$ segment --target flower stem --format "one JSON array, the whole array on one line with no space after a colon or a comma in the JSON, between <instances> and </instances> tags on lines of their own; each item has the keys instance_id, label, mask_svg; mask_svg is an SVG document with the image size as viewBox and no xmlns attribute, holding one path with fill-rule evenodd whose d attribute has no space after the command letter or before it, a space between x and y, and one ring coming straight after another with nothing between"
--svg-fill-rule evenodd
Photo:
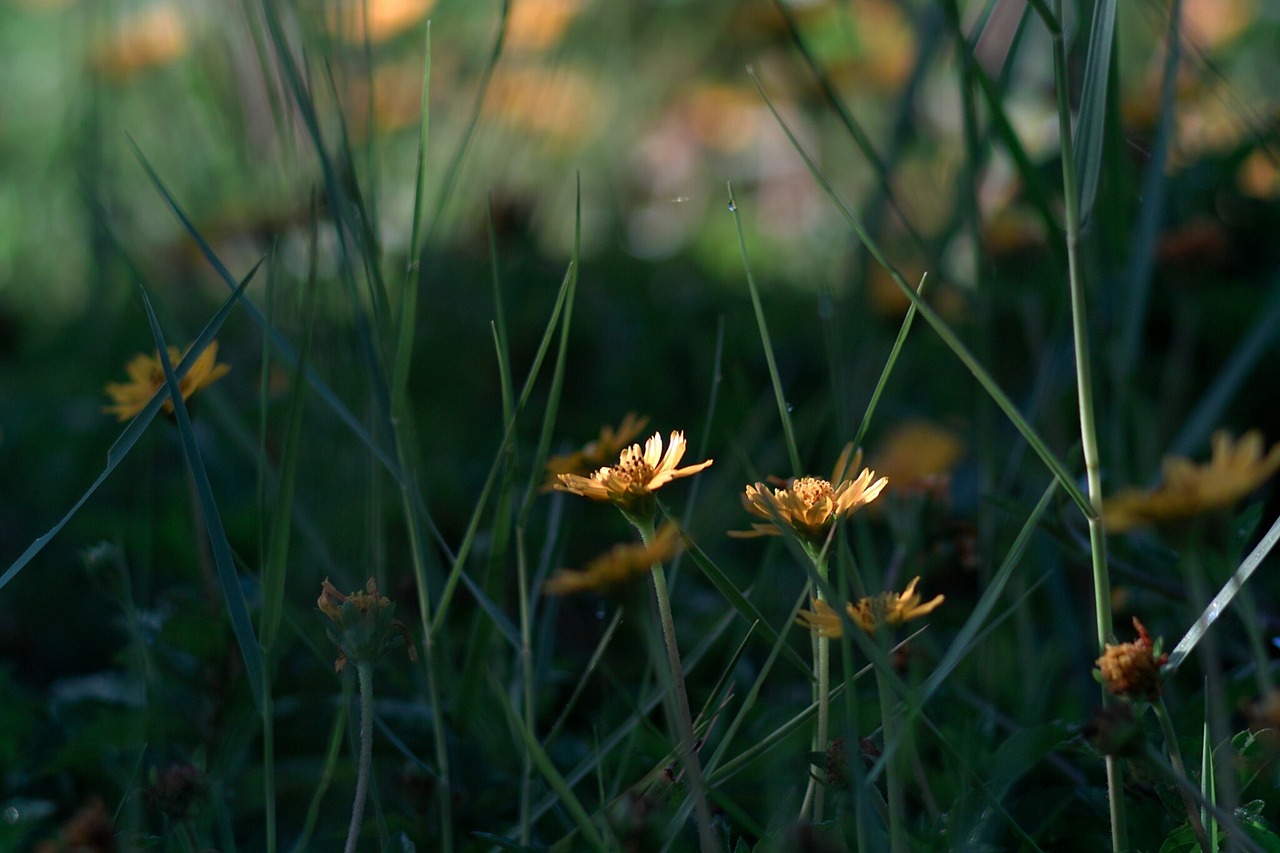
<instances>
[{"instance_id":1,"label":"flower stem","mask_svg":"<svg viewBox=\"0 0 1280 853\"><path fill-rule=\"evenodd\" d=\"M361 711L360 732L360 752L356 790L353 805L352 815L345 847L345 853L354 853L357 843L368 789L372 758L372 662L361 661L356 664Z\"/></svg>"},{"instance_id":2,"label":"flower stem","mask_svg":"<svg viewBox=\"0 0 1280 853\"><path fill-rule=\"evenodd\" d=\"M1167 747L1170 763L1176 772L1185 779L1190 779L1186 772L1174 729L1162 696L1159 696L1153 704L1153 709L1158 721ZM1209 841L1205 831L1198 807L1186 790L1180 786L1182 797L1188 816L1190 824L1202 850L1210 851Z\"/></svg>"},{"instance_id":3,"label":"flower stem","mask_svg":"<svg viewBox=\"0 0 1280 853\"><path fill-rule=\"evenodd\" d=\"M887 754L892 748L885 765L886 796L888 807L888 826L891 853L906 853L907 849L904 835L905 809L901 780L898 763L900 753L894 746L897 736L896 720L893 714L893 702L891 696L891 687L882 669L878 665L875 669L881 712L881 723L884 748Z\"/></svg>"},{"instance_id":4,"label":"flower stem","mask_svg":"<svg viewBox=\"0 0 1280 853\"><path fill-rule=\"evenodd\" d=\"M677 749L693 798L702 853L713 853L719 849L712 830L710 810L707 802L693 725L678 648L665 574L662 563L654 562L651 572L667 656L667 662L677 705L676 714L680 742ZM647 521L631 518L646 546L655 537L652 520Z\"/></svg>"},{"instance_id":5,"label":"flower stem","mask_svg":"<svg viewBox=\"0 0 1280 853\"><path fill-rule=\"evenodd\" d=\"M1079 245L1081 228L1075 159L1070 111L1065 37L1060 25L1052 34L1055 83L1058 109L1069 282L1082 446L1091 511L1088 516L1098 647L1102 651L1112 632L1111 592L1103 526L1099 512L1102 500L1099 456L1096 432L1090 357L1083 282L1079 263ZM1113 850L1118 852L1128 848L1127 829L1121 768L1116 756L1107 756L1106 762ZM1058 21L1062 21L1062 1L1055 0L1053 10ZM1103 704L1113 701L1109 693L1103 688Z\"/></svg>"}]
</instances>

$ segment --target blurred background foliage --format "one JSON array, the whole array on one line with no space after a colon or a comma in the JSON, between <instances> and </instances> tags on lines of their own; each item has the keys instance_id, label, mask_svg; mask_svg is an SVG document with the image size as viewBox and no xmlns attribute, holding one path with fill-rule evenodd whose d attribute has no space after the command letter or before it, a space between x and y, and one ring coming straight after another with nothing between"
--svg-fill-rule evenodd
<instances>
[{"instance_id":1,"label":"blurred background foliage","mask_svg":"<svg viewBox=\"0 0 1280 853\"><path fill-rule=\"evenodd\" d=\"M517 378L531 361L571 251L581 188L581 277L557 437L570 447L637 409L717 456L693 530L733 565L756 559L754 550L720 536L747 523L735 496L743 483L787 468L725 188L731 181L805 458L821 472L856 429L908 303L857 243L780 128L746 69L910 282L928 271L931 301L1064 457L1078 441L1058 192L1058 138L1048 35L1017 2L682 0L513 0L506 25L494 0L300 0L276 4L318 110L317 120L344 181L359 189L391 281L406 267L427 18L431 45L428 224L413 379L423 493L446 542L458 542L503 431L498 375L491 348L492 276L499 276ZM261 4L247 0L2 0L0 21L0 544L10 560L62 515L98 472L119 426L101 412L103 384L121 379L129 355L154 349L134 284L146 280L175 343L186 344L227 293L139 164L135 145L235 276L271 256L247 293L265 306L269 274L281 282L274 321L295 339L303 329L302 296L314 224L319 307L314 364L357 413L371 408L367 377L351 367L359 350L315 148L269 49ZM1181 67L1169 131L1160 130L1167 2L1121 3L1103 176L1085 250L1109 487L1150 481L1164 453L1202 451L1211 427L1226 423L1280 437L1274 388L1280 248L1280 7L1265 0L1182 0ZM103 764L104 749L137 743L136 724L212 761L220 731L245 729L245 698L228 688L226 621L207 608L178 439L156 426L106 486L0 599L0 764L14 779L49 778L48 796L129 787L134 764ZM962 439L946 517L927 532L922 564L956 569L936 586L960 597L993 555L996 523L979 511L1039 493L1044 481L970 377L932 333L918 327L895 371L866 445L873 456L898 426L928 420ZM323 574L352 581L389 571L401 601L411 601L391 489L332 415L317 406L309 418L298 487L306 569L290 587L302 620ZM275 454L289 376L273 362L260 412L261 332L236 312L219 338L234 374L201 399L200 437L232 539L247 556L260 547L257 417L274 418L266 452ZM966 122L954 27L967 35L1029 162L1021 169L982 122ZM139 635L162 645L174 719L143 719L120 666ZM561 565L579 565L625 528L593 517L567 521L588 531L556 553ZM1186 432L1251 334L1261 343L1209 424ZM1082 712L1048 688L981 682L974 690L1013 694L1049 715ZM1067 583L1077 607L1056 630L1077 640L1045 655L1083 658L1090 645L1084 592ZM286 716L334 689L299 667L288 673ZM1168 145L1159 200L1148 199L1142 182L1158 142ZM723 604L697 594L684 603L705 624ZM315 762L320 745L285 741L281 749ZM1067 3L1071 38L1093 4ZM408 767L397 795L411 799L424 783ZM1144 244L1140 227L1148 202L1155 204L1153 237ZM1137 292L1149 292L1136 334L1129 319ZM712 387L721 395L709 433L702 428ZM793 597L792 584L765 577L762 589ZM471 811L483 813L483 783L473 778ZM495 577L508 569L482 548ZM526 459L537 427L521 432Z\"/></svg>"}]
</instances>

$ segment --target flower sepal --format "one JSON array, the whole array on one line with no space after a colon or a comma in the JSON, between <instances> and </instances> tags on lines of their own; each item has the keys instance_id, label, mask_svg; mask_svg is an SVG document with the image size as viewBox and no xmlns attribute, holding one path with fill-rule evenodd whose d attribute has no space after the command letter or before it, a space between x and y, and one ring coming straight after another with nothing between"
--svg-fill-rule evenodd
<instances>
[{"instance_id":1,"label":"flower sepal","mask_svg":"<svg viewBox=\"0 0 1280 853\"><path fill-rule=\"evenodd\" d=\"M388 651L404 643L411 661L416 661L416 651L410 641L406 626L394 617L394 606L387 597L379 594L375 579L369 578L365 589L345 596L326 578L322 584L322 591L317 601L317 607L327 620L326 633L343 653L335 662L335 671L341 672L348 660L355 663L374 663Z\"/></svg>"}]
</instances>

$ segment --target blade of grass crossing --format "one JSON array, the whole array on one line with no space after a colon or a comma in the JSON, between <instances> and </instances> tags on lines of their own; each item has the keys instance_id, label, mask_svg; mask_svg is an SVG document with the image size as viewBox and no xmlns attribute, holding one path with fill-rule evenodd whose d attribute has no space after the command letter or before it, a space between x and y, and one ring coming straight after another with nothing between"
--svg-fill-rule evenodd
<instances>
[{"instance_id":1,"label":"blade of grass crossing","mask_svg":"<svg viewBox=\"0 0 1280 853\"><path fill-rule=\"evenodd\" d=\"M803 472L790 414L790 405L786 400L776 362L765 316L756 283L751 270L749 256L731 183L727 186L729 201L729 209L734 221L745 275L772 384L794 476L802 476Z\"/></svg>"},{"instance_id":2,"label":"blade of grass crossing","mask_svg":"<svg viewBox=\"0 0 1280 853\"><path fill-rule=\"evenodd\" d=\"M0 576L0 590L9 583L66 525L130 452L169 396L169 386L160 388L144 408L132 419L109 449L105 468L68 511L49 531L35 540ZM214 338L260 266L260 260L238 285L219 310L205 326L175 370L179 382L184 378L197 358Z\"/></svg>"},{"instance_id":3,"label":"blade of grass crossing","mask_svg":"<svg viewBox=\"0 0 1280 853\"><path fill-rule=\"evenodd\" d=\"M897 269L890 264L853 212L839 195L827 177L801 144L780 114L755 75L751 74L752 78L774 117L797 152L804 160L810 172L878 262L884 267L898 287L1006 415L1010 421L1058 480L1065 491L1088 518L1096 518L1096 512L1072 477L995 381L946 323L905 281Z\"/></svg>"},{"instance_id":4,"label":"blade of grass crossing","mask_svg":"<svg viewBox=\"0 0 1280 853\"><path fill-rule=\"evenodd\" d=\"M195 480L204 523L207 528L222 591L234 634L245 664L247 678L256 707L261 710L263 703L263 663L261 650L254 632L230 547L183 399L179 382L168 354L166 342L145 287L139 284L139 288L155 340L173 405L174 413L187 461Z\"/></svg>"},{"instance_id":5,"label":"blade of grass crossing","mask_svg":"<svg viewBox=\"0 0 1280 853\"><path fill-rule=\"evenodd\" d=\"M918 309L916 303L912 302L908 308L895 341L869 401L853 442L854 448L860 448L880 399L893 368L900 354ZM925 283L927 279L927 272L921 279L917 289L917 295L922 297Z\"/></svg>"}]
</instances>

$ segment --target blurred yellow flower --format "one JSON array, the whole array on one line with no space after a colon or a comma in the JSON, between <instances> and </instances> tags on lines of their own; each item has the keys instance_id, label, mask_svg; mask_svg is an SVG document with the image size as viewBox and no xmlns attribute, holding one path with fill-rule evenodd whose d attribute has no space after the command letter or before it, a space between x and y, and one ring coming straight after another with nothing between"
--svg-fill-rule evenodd
<instances>
[{"instance_id":1,"label":"blurred yellow flower","mask_svg":"<svg viewBox=\"0 0 1280 853\"><path fill-rule=\"evenodd\" d=\"M559 570L545 583L544 592L553 595L561 595L584 591L602 591L619 586L648 572L654 564L664 562L674 556L680 549L679 533L674 525L667 524L659 529L649 544L620 544L590 562L584 571Z\"/></svg>"},{"instance_id":2,"label":"blurred yellow flower","mask_svg":"<svg viewBox=\"0 0 1280 853\"><path fill-rule=\"evenodd\" d=\"M526 64L515 68L500 67L494 74L483 107L484 113L517 130L539 135L549 142L567 149L578 149L594 139L603 118L604 106L601 88L596 77L565 66L549 69Z\"/></svg>"},{"instance_id":3,"label":"blurred yellow flower","mask_svg":"<svg viewBox=\"0 0 1280 853\"><path fill-rule=\"evenodd\" d=\"M782 534L782 525L787 526L809 545L821 546L835 523L876 498L889 482L883 477L874 481L875 472L868 468L855 478L846 476L862 461L860 452L850 461L853 450L851 442L845 447L838 460L830 480L814 477L803 477L787 481L785 487L771 488L760 482L746 487L742 499L745 508L754 515L767 519L769 523L753 523L751 531L731 531L730 536L745 537Z\"/></svg>"},{"instance_id":4,"label":"blurred yellow flower","mask_svg":"<svg viewBox=\"0 0 1280 853\"><path fill-rule=\"evenodd\" d=\"M928 614L944 602L944 595L939 595L927 603L922 603L916 588L920 578L916 576L901 593L885 592L873 597L862 598L856 603L846 603L845 608L848 617L868 633L873 633L879 626L894 627ZM797 614L797 623L822 637L837 638L843 636L843 620L826 601L813 599L813 611L800 610Z\"/></svg>"},{"instance_id":5,"label":"blurred yellow flower","mask_svg":"<svg viewBox=\"0 0 1280 853\"><path fill-rule=\"evenodd\" d=\"M1163 483L1151 490L1125 490L1103 501L1102 511L1105 525L1110 532L1123 532L1136 527L1174 520L1229 506L1250 493L1280 469L1280 443L1263 456L1264 442L1261 433L1255 430L1244 435L1238 442L1234 442L1226 431L1218 431L1211 437L1212 457L1208 463L1198 466L1185 458L1168 456L1163 462Z\"/></svg>"},{"instance_id":6,"label":"blurred yellow flower","mask_svg":"<svg viewBox=\"0 0 1280 853\"><path fill-rule=\"evenodd\" d=\"M346 0L327 4L327 25L330 33L354 44L363 43L366 39L375 44L391 39L422 20L435 4L435 0Z\"/></svg>"},{"instance_id":7,"label":"blurred yellow flower","mask_svg":"<svg viewBox=\"0 0 1280 853\"><path fill-rule=\"evenodd\" d=\"M130 381L123 383L107 383L105 393L113 400L113 404L102 408L104 413L115 414L120 421L126 421L138 414L166 383L163 368L158 353L154 355L136 354L125 367ZM218 342L213 340L199 356L179 383L184 402L197 392L211 384L231 370L228 365L216 363ZM171 364L176 367L182 357L176 347L169 346L168 351ZM165 400L162 410L169 415L174 413L172 400Z\"/></svg>"},{"instance_id":8,"label":"blurred yellow flower","mask_svg":"<svg viewBox=\"0 0 1280 853\"><path fill-rule=\"evenodd\" d=\"M516 0L512 6L507 24L506 45L509 50L520 52L537 52L545 50L558 42L566 29L584 5L584 0Z\"/></svg>"},{"instance_id":9,"label":"blurred yellow flower","mask_svg":"<svg viewBox=\"0 0 1280 853\"><path fill-rule=\"evenodd\" d=\"M587 477L569 473L560 474L554 488L593 499L612 502L625 510L638 509L652 497L652 493L673 479L689 476L711 466L713 459L683 468L677 468L686 451L686 442L682 432L672 431L665 455L661 433L656 433L647 440L643 448L638 443L623 449L617 466L600 468Z\"/></svg>"},{"instance_id":10,"label":"blurred yellow flower","mask_svg":"<svg viewBox=\"0 0 1280 853\"><path fill-rule=\"evenodd\" d=\"M156 2L121 21L96 42L92 50L92 67L105 76L118 80L127 78L141 71L169 64L186 53L189 44L188 25L180 12L177 4L172 2Z\"/></svg>"},{"instance_id":11,"label":"blurred yellow flower","mask_svg":"<svg viewBox=\"0 0 1280 853\"><path fill-rule=\"evenodd\" d=\"M1168 654L1155 654L1155 646L1142 623L1134 616L1133 623L1139 635L1139 639L1133 642L1117 644L1106 644L1103 655L1096 660L1096 676L1111 694L1143 700L1154 700L1160 692L1160 669L1168 659Z\"/></svg>"},{"instance_id":12,"label":"blurred yellow flower","mask_svg":"<svg viewBox=\"0 0 1280 853\"><path fill-rule=\"evenodd\" d=\"M887 478L893 492L935 491L945 486L947 475L964 453L964 444L952 433L927 421L915 420L899 424L888 437L872 461L874 469Z\"/></svg>"},{"instance_id":13,"label":"blurred yellow flower","mask_svg":"<svg viewBox=\"0 0 1280 853\"><path fill-rule=\"evenodd\" d=\"M550 491L558 481L559 474L575 474L582 475L599 468L619 454L648 424L649 416L639 417L633 412L628 412L616 430L607 425L602 428L598 438L578 450L566 455L549 457L545 465L547 476L542 491Z\"/></svg>"}]
</instances>

